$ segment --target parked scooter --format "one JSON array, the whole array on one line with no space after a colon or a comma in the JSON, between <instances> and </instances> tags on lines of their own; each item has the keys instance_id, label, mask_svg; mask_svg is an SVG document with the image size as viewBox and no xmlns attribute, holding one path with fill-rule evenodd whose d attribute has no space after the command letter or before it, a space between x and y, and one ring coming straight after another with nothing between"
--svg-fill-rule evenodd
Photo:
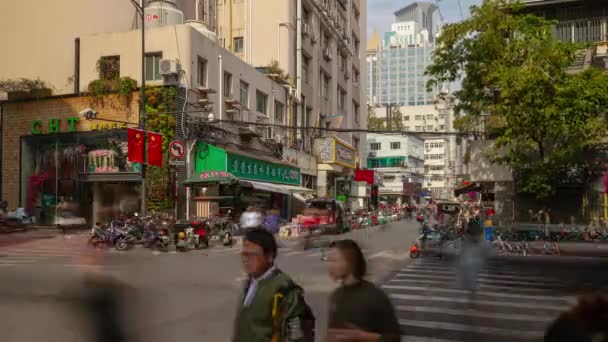
<instances>
[{"instance_id":1,"label":"parked scooter","mask_svg":"<svg viewBox=\"0 0 608 342\"><path fill-rule=\"evenodd\" d=\"M220 231L219 235L222 239L222 242L224 246L228 246L232 247L233 243L233 238L232 231L231 227L227 226L224 226Z\"/></svg>"}]
</instances>

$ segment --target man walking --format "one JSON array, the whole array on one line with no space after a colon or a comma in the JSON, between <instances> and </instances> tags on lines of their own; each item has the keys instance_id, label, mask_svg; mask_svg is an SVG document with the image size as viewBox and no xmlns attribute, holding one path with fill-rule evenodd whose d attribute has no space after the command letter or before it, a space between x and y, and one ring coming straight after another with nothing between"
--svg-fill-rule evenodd
<instances>
[{"instance_id":1,"label":"man walking","mask_svg":"<svg viewBox=\"0 0 608 342\"><path fill-rule=\"evenodd\" d=\"M276 266L277 245L273 235L264 229L255 228L247 231L244 237L241 255L243 269L248 276L243 293L243 297L239 302L232 342L314 342L314 316L310 308L305 301L302 288Z\"/></svg>"}]
</instances>

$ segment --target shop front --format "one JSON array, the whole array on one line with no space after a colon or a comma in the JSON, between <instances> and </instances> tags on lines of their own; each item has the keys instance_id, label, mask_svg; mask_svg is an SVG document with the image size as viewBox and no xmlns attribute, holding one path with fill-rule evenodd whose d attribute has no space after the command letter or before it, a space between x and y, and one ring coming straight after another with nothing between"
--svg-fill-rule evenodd
<instances>
[{"instance_id":1,"label":"shop front","mask_svg":"<svg viewBox=\"0 0 608 342\"><path fill-rule=\"evenodd\" d=\"M300 193L308 193L313 191L300 186L301 182L301 174L299 168L286 164L280 161L273 161L235 151L229 150L205 143L199 142L196 149L195 172L185 183L186 187L190 185L194 202L194 216L201 217L212 217L218 215L225 215L230 211L234 217L238 217L247 207L253 205L262 207L268 210L275 210L279 212L281 218L288 219L292 216L292 195ZM220 177L219 179L210 177Z\"/></svg>"},{"instance_id":2,"label":"shop front","mask_svg":"<svg viewBox=\"0 0 608 342\"><path fill-rule=\"evenodd\" d=\"M2 198L9 203L9 210L23 208L41 224L57 224L59 218L84 218L89 226L98 221L104 221L122 213L130 213L140 211L139 195L141 180L141 165L127 161L127 138L126 125L120 124L85 121L75 113L91 99L86 97L71 97L3 104L2 131ZM117 108L107 109L101 106L96 109L101 117L125 121L131 119L124 109Z\"/></svg>"},{"instance_id":3,"label":"shop front","mask_svg":"<svg viewBox=\"0 0 608 342\"><path fill-rule=\"evenodd\" d=\"M324 137L315 140L313 149L318 159L317 195L320 197L328 197L344 199L350 208L353 204L350 197L350 191L352 187L353 173L356 168L358 152L354 147L335 137Z\"/></svg>"}]
</instances>

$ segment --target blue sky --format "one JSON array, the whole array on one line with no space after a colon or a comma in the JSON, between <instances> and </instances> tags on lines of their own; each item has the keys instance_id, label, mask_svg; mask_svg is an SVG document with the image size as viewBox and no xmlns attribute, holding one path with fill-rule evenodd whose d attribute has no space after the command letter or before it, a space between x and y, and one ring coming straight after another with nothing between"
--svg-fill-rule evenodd
<instances>
[{"instance_id":1,"label":"blue sky","mask_svg":"<svg viewBox=\"0 0 608 342\"><path fill-rule=\"evenodd\" d=\"M390 24L394 21L394 12L414 2L413 0L367 0L368 38L375 28L381 35L390 28ZM469 7L472 5L479 5L482 0L437 0L441 13L446 23L453 22L461 20L460 7L462 8L462 13L465 18L469 15ZM426 0L429 2L435 2L435 0Z\"/></svg>"}]
</instances>

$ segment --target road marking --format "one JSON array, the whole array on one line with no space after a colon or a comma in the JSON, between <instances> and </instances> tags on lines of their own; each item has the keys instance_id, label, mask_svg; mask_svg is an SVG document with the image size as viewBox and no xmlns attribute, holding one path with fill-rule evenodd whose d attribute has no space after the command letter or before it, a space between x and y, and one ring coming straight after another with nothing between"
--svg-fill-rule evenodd
<instances>
[{"instance_id":1,"label":"road marking","mask_svg":"<svg viewBox=\"0 0 608 342\"><path fill-rule=\"evenodd\" d=\"M513 314L497 313L472 309L465 310L461 309L455 309L436 307L401 305L397 305L395 310L400 311L422 313L430 313L457 316L462 316L489 319L497 319L527 321L532 321L544 323L549 323L554 319L553 317L534 315Z\"/></svg>"},{"instance_id":2,"label":"road marking","mask_svg":"<svg viewBox=\"0 0 608 342\"><path fill-rule=\"evenodd\" d=\"M400 325L411 326L432 329L450 330L454 331L467 332L496 335L508 337L517 337L538 338L543 336L544 331L524 331L520 329L514 330L510 330L498 328L480 326L441 322L432 322L420 321L405 319L400 319L399 321Z\"/></svg>"},{"instance_id":3,"label":"road marking","mask_svg":"<svg viewBox=\"0 0 608 342\"><path fill-rule=\"evenodd\" d=\"M419 284L440 285L448 285L445 280L434 280L412 279L391 279L388 283L408 283ZM482 284L478 287L481 289L486 289L501 290L508 291L516 289L521 289L519 288L515 288L512 286L500 286L492 285ZM522 290L533 292L546 292L548 289L536 288L523 288Z\"/></svg>"},{"instance_id":4,"label":"road marking","mask_svg":"<svg viewBox=\"0 0 608 342\"><path fill-rule=\"evenodd\" d=\"M551 287L562 287L562 285L558 283L540 282L513 281L509 280L495 279L489 279L492 277L482 276L478 276L478 282L484 283L488 283L490 282L507 284L520 285L531 285ZM456 275L453 276L435 275L413 274L403 273L397 273L394 277L401 278L418 278L429 279L427 278L435 279L439 279L452 280L456 279Z\"/></svg>"},{"instance_id":5,"label":"road marking","mask_svg":"<svg viewBox=\"0 0 608 342\"><path fill-rule=\"evenodd\" d=\"M535 303L523 303L505 302L475 299L471 300L468 298L452 298L448 297L415 295L399 294L389 293L389 297L401 300L421 300L428 301L447 302L467 304L472 302L476 304L508 307L517 308L540 309L560 312L567 308L563 305L547 305Z\"/></svg>"},{"instance_id":6,"label":"road marking","mask_svg":"<svg viewBox=\"0 0 608 342\"><path fill-rule=\"evenodd\" d=\"M531 295L519 294L505 293L490 291L477 291L476 294L478 295L491 296L497 297L518 299L535 300L545 300L562 301L567 302L563 304L570 304L570 301L575 300L575 297L567 296L553 296ZM386 289L401 290L423 291L434 292L439 292L461 294L467 294L471 292L463 289L432 288L424 287L409 286L393 285L384 285L381 287Z\"/></svg>"},{"instance_id":7,"label":"road marking","mask_svg":"<svg viewBox=\"0 0 608 342\"><path fill-rule=\"evenodd\" d=\"M482 275L482 274L492 278L505 278L509 279L532 280L538 280L543 281L548 279L545 277L527 276L512 274L513 275L508 275L496 274L492 272L484 271L480 271L479 274ZM448 271L428 270L419 269L410 271L420 274L436 274L453 275L458 272L452 271ZM411 270L406 270L409 271Z\"/></svg>"},{"instance_id":8,"label":"road marking","mask_svg":"<svg viewBox=\"0 0 608 342\"><path fill-rule=\"evenodd\" d=\"M279 257L280 256L288 256L297 255L305 253L305 251L303 250L298 251L296 250L297 251L292 251L285 253L280 253Z\"/></svg>"},{"instance_id":9,"label":"road marking","mask_svg":"<svg viewBox=\"0 0 608 342\"><path fill-rule=\"evenodd\" d=\"M400 340L402 342L462 342L458 340L450 340L434 338L423 337L415 336L402 336Z\"/></svg>"}]
</instances>

